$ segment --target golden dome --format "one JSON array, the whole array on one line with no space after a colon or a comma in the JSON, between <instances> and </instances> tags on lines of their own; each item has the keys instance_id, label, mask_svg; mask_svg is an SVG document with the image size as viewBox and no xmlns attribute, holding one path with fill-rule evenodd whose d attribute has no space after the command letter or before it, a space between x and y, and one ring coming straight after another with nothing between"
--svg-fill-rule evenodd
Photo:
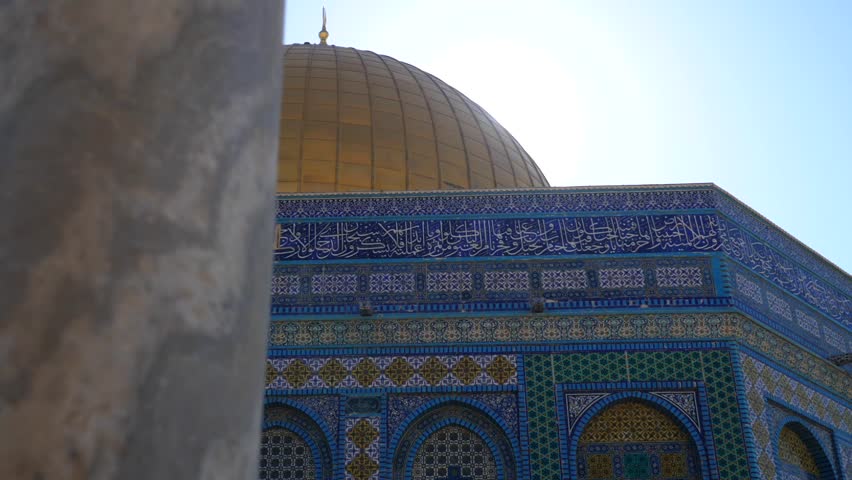
<instances>
[{"instance_id":1,"label":"golden dome","mask_svg":"<svg viewBox=\"0 0 852 480\"><path fill-rule=\"evenodd\" d=\"M285 73L279 156L278 192L385 191L533 187L548 186L548 182L532 159L509 133L478 105L439 79L415 67L372 52L327 45L285 45Z\"/></svg>"}]
</instances>

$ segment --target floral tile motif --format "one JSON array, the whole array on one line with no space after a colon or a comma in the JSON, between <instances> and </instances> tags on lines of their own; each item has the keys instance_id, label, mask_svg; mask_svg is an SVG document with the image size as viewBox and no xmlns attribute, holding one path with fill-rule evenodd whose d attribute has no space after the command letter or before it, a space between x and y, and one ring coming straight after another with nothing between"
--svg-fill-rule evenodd
<instances>
[{"instance_id":1,"label":"floral tile motif","mask_svg":"<svg viewBox=\"0 0 852 480\"><path fill-rule=\"evenodd\" d=\"M274 358L267 360L266 373L266 389L277 390L309 389L316 388L357 388L490 385L517 385L517 359L515 355L459 355L455 356L404 356L300 358Z\"/></svg>"},{"instance_id":2,"label":"floral tile motif","mask_svg":"<svg viewBox=\"0 0 852 480\"><path fill-rule=\"evenodd\" d=\"M776 479L776 462L774 451L773 439L778 427L775 415L777 408L770 403L770 398L776 399L817 419L830 428L846 432L852 431L852 409L835 401L804 385L785 373L781 372L753 357L744 353L740 355L744 378L744 385L750 418L755 439L757 464L763 478Z\"/></svg>"},{"instance_id":3,"label":"floral tile motif","mask_svg":"<svg viewBox=\"0 0 852 480\"><path fill-rule=\"evenodd\" d=\"M346 427L345 470L347 480L377 480L379 471L379 448L378 441L380 437L380 416L361 418L346 418Z\"/></svg>"}]
</instances>

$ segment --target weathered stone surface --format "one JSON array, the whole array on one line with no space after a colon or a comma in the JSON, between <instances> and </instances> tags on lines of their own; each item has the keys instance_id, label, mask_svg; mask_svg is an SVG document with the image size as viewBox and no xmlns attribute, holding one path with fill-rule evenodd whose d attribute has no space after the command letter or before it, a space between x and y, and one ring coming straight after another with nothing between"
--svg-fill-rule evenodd
<instances>
[{"instance_id":1,"label":"weathered stone surface","mask_svg":"<svg viewBox=\"0 0 852 480\"><path fill-rule=\"evenodd\" d=\"M250 478L256 468L265 348L281 71L280 50L282 11L280 1L244 2L229 0L58 0L47 2L13 0L0 2L0 425L0 479Z\"/></svg>"}]
</instances>

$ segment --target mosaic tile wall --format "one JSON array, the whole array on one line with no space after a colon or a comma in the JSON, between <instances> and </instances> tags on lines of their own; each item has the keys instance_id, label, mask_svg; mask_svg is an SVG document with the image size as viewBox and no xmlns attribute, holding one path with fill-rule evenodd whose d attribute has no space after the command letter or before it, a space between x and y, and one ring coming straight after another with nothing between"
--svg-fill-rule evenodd
<instances>
[{"instance_id":1,"label":"mosaic tile wall","mask_svg":"<svg viewBox=\"0 0 852 480\"><path fill-rule=\"evenodd\" d=\"M569 384L598 382L659 381L677 381L706 380L708 404L713 427L713 441L718 463L718 478L742 479L751 478L747 464L743 461L746 457L731 359L728 351L712 350L706 351L639 352L578 353L574 354L530 355L525 358L530 444L538 447L530 451L530 462L537 467L531 478L552 480L567 478L562 470L560 446L549 439L559 436L560 426L556 417L551 413L557 409L554 383Z\"/></svg>"},{"instance_id":2,"label":"mosaic tile wall","mask_svg":"<svg viewBox=\"0 0 852 480\"><path fill-rule=\"evenodd\" d=\"M747 270L735 262L727 260L725 266L732 280L732 293L734 305L767 324L801 345L826 356L852 351L852 337L842 325L828 319L800 300L762 278Z\"/></svg>"},{"instance_id":3,"label":"mosaic tile wall","mask_svg":"<svg viewBox=\"0 0 852 480\"><path fill-rule=\"evenodd\" d=\"M323 260L365 258L452 258L557 255L674 252L721 252L836 320L852 326L852 279L752 211L712 185L674 186L607 188L596 191L557 189L516 192L483 192L333 196L291 196L279 198L277 246L277 260ZM527 214L528 218L495 218L507 214ZM473 218L434 219L440 215L469 216ZM676 211L670 214L639 214L643 212ZM586 216L597 211L607 215Z\"/></svg>"},{"instance_id":4,"label":"mosaic tile wall","mask_svg":"<svg viewBox=\"0 0 852 480\"><path fill-rule=\"evenodd\" d=\"M596 416L586 427L579 440L577 466L579 480L623 478L643 480L666 480L674 478L688 480L700 480L699 457L693 441L685 430L657 409L636 401L625 401L611 406Z\"/></svg>"},{"instance_id":5,"label":"mosaic tile wall","mask_svg":"<svg viewBox=\"0 0 852 480\"><path fill-rule=\"evenodd\" d=\"M771 480L781 478L777 474L776 441L783 421L792 417L804 424L814 426L810 429L826 450L835 472L850 472L852 468L848 456L843 456L844 445L848 445L849 434L852 430L852 410L848 400L826 395L798 380L783 369L772 366L744 352L740 357L744 380L744 387L755 445L754 457L762 478ZM843 444L835 445L834 437L839 437ZM844 463L840 465L835 461L839 457Z\"/></svg>"},{"instance_id":6,"label":"mosaic tile wall","mask_svg":"<svg viewBox=\"0 0 852 480\"><path fill-rule=\"evenodd\" d=\"M502 302L516 309L510 302L540 298L548 300L548 308L582 308L594 299L647 299L709 298L718 296L711 257L652 257L629 259L600 259L509 262L393 263L294 265L282 263L274 265L271 289L273 314L312 313L357 313L360 305L369 304L375 312L405 312L499 310Z\"/></svg>"},{"instance_id":7,"label":"mosaic tile wall","mask_svg":"<svg viewBox=\"0 0 852 480\"><path fill-rule=\"evenodd\" d=\"M802 350L788 340L739 314L721 313L590 315L448 316L433 318L360 318L354 319L273 321L270 325L270 357L304 355L303 347L356 347L360 345L440 345L458 343L517 345L527 343L546 343L553 344L600 341L611 342L649 341L664 338L675 340L735 339L752 349L784 365L799 375L810 378L839 395L847 395L852 389L852 376L826 363L822 358Z\"/></svg>"},{"instance_id":8,"label":"mosaic tile wall","mask_svg":"<svg viewBox=\"0 0 852 480\"><path fill-rule=\"evenodd\" d=\"M826 461L837 472L848 471L852 441L849 403L852 377L823 358L852 348L852 279L713 185L692 186L583 190L280 196L279 201L268 359L266 364L267 444L296 432L313 453L275 457L267 447L266 464L296 461L318 465L314 477L356 480L393 480L412 477L477 479L494 476L511 479L630 478L787 479L775 461L781 423L795 416L831 454ZM616 400L653 404L689 434L646 445L579 441L595 410ZM801 457L789 443L782 449L789 460ZM438 444L458 446L450 461Z\"/></svg>"}]
</instances>

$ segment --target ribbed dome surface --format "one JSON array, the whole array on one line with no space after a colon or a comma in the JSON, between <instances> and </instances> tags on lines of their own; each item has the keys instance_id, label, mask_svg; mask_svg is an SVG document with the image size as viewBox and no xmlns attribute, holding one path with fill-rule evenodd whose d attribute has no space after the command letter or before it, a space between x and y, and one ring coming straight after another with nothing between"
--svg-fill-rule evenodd
<instances>
[{"instance_id":1,"label":"ribbed dome surface","mask_svg":"<svg viewBox=\"0 0 852 480\"><path fill-rule=\"evenodd\" d=\"M317 44L285 46L285 73L279 158L278 192L387 191L486 188L539 187L549 185L538 167L513 137L478 105L439 79L415 67L369 51Z\"/></svg>"}]
</instances>

